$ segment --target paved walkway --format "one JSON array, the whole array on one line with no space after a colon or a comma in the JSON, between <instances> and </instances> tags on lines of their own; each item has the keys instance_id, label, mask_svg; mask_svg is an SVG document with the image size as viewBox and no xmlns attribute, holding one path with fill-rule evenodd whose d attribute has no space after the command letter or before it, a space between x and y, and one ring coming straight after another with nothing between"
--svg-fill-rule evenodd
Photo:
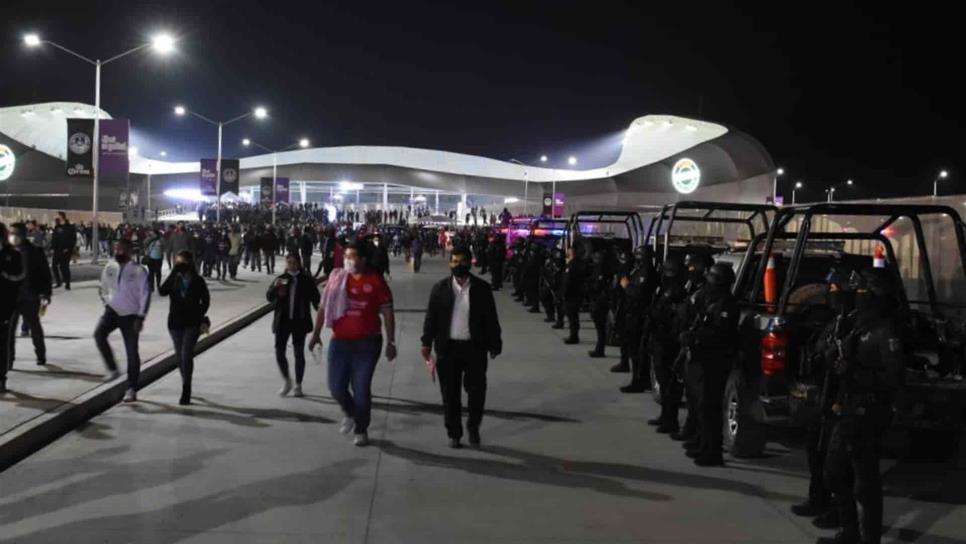
<instances>
[{"instance_id":1,"label":"paved walkway","mask_svg":"<svg viewBox=\"0 0 966 544\"><path fill-rule=\"evenodd\" d=\"M106 370L92 337L95 326L103 311L103 306L98 295L98 280L73 283L71 292L60 289L54 291L52 303L42 321L47 341L47 366L37 366L31 339L18 337L16 344L17 359L8 375L8 392L0 395L0 445L4 434L56 407L78 397L101 384ZM240 270L237 281L208 280L212 303L209 314L214 328L260 305L271 277L266 274ZM168 299L155 293L140 342L141 359L145 362L172 349L167 329ZM118 331L110 337L122 373L126 367L122 337ZM167 276L166 265L163 274Z\"/></svg>"},{"instance_id":2,"label":"paved walkway","mask_svg":"<svg viewBox=\"0 0 966 544\"><path fill-rule=\"evenodd\" d=\"M561 331L553 331L501 293L497 297L505 333L505 354L490 364L488 413L483 425L483 451L447 449L437 391L418 357L418 335L429 284L446 273L440 259L428 259L418 278L396 265L393 286L399 311L399 361L381 361L376 373L372 447L359 449L337 431L339 411L327 395L323 367L309 363L305 399L276 397L280 381L274 364L267 318L202 355L196 363L196 406L178 407L179 379L175 372L143 391L137 404L119 406L0 475L0 541L23 543L79 542L120 543L424 543L811 542L822 533L787 511L806 489L801 453L771 443L768 459L728 462L727 468L697 468L683 456L679 445L653 433L644 423L657 409L648 397L619 395L615 388L625 380L606 371L614 360L588 360L589 336L581 346L563 346ZM946 466L889 464L886 523L903 529L889 532L890 540L943 544L963 541L965 530L963 471Z\"/></svg>"}]
</instances>

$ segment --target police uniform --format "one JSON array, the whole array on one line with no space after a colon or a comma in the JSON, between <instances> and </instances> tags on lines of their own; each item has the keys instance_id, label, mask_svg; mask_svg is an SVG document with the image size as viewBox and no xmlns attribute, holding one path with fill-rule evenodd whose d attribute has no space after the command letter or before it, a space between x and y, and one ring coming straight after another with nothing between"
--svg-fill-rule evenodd
<instances>
[{"instance_id":1,"label":"police uniform","mask_svg":"<svg viewBox=\"0 0 966 544\"><path fill-rule=\"evenodd\" d=\"M658 426L658 433L673 433L679 431L678 411L682 390L672 368L680 349L677 335L681 332L676 325L675 310L686 298L686 292L684 287L683 266L679 260L669 258L662 268L662 285L659 293L648 312L647 329L647 352L655 373L661 393L661 413L659 417L647 423ZM673 396L675 397L673 403L667 399Z\"/></svg>"},{"instance_id":2,"label":"police uniform","mask_svg":"<svg viewBox=\"0 0 966 544\"><path fill-rule=\"evenodd\" d=\"M657 287L657 280L651 257L650 248L644 247L635 251L634 267L628 278L628 283L625 289L627 307L624 321L621 348L621 362L629 360L631 368L631 383L621 388L621 392L634 393L646 391L649 387L650 375L648 362L644 360L643 339L644 318Z\"/></svg>"},{"instance_id":3,"label":"police uniform","mask_svg":"<svg viewBox=\"0 0 966 544\"><path fill-rule=\"evenodd\" d=\"M593 256L593 265L589 273L587 289L591 299L591 315L596 331L596 342L594 350L589 352L589 356L595 358L601 358L605 356L605 348L607 340L607 321L610 305L610 288L613 278L601 253L597 252Z\"/></svg>"}]
</instances>

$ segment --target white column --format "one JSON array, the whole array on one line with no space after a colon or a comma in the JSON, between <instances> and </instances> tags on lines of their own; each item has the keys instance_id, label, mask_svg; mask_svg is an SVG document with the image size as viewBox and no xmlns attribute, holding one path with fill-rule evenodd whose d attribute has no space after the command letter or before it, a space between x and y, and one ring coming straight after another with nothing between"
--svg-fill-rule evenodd
<instances>
[{"instance_id":1,"label":"white column","mask_svg":"<svg viewBox=\"0 0 966 544\"><path fill-rule=\"evenodd\" d=\"M302 181L301 183L300 181L300 196L301 204L306 204L307 200L307 191L306 182Z\"/></svg>"},{"instance_id":2,"label":"white column","mask_svg":"<svg viewBox=\"0 0 966 544\"><path fill-rule=\"evenodd\" d=\"M439 216L439 190L435 190L435 214Z\"/></svg>"},{"instance_id":3,"label":"white column","mask_svg":"<svg viewBox=\"0 0 966 544\"><path fill-rule=\"evenodd\" d=\"M384 211L388 211L388 184L384 182L383 187L383 209Z\"/></svg>"},{"instance_id":4,"label":"white column","mask_svg":"<svg viewBox=\"0 0 966 544\"><path fill-rule=\"evenodd\" d=\"M218 148L216 172L216 203L218 204L216 208L216 223L220 223L220 213L221 195L220 188L221 180L222 148L222 135L223 123L218 123ZM274 185L273 187L273 193L274 191Z\"/></svg>"}]
</instances>

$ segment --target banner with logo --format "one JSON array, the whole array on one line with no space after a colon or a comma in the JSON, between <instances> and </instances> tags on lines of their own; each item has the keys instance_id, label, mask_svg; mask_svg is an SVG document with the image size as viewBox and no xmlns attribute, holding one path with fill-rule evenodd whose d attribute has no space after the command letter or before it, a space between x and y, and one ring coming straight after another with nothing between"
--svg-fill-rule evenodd
<instances>
[{"instance_id":1,"label":"banner with logo","mask_svg":"<svg viewBox=\"0 0 966 544\"><path fill-rule=\"evenodd\" d=\"M67 122L67 138L66 173L68 177L93 177L93 119L77 119L69 118Z\"/></svg>"},{"instance_id":2,"label":"banner with logo","mask_svg":"<svg viewBox=\"0 0 966 544\"><path fill-rule=\"evenodd\" d=\"M565 202L565 194L561 192L556 192L558 193L554 193L554 198L553 205L552 209L553 213L552 217L557 218L564 216Z\"/></svg>"},{"instance_id":3,"label":"banner with logo","mask_svg":"<svg viewBox=\"0 0 966 544\"><path fill-rule=\"evenodd\" d=\"M290 204L290 178L276 178L276 185L275 183L276 191L276 203L285 204Z\"/></svg>"},{"instance_id":4,"label":"banner with logo","mask_svg":"<svg viewBox=\"0 0 966 544\"><path fill-rule=\"evenodd\" d=\"M16 165L16 157L13 150L8 146L0 143L0 182L10 179L13 175Z\"/></svg>"},{"instance_id":5,"label":"banner with logo","mask_svg":"<svg viewBox=\"0 0 966 544\"><path fill-rule=\"evenodd\" d=\"M553 199L551 193L544 193L542 201L542 211L541 215L544 217L551 217L553 209Z\"/></svg>"},{"instance_id":6,"label":"banner with logo","mask_svg":"<svg viewBox=\"0 0 966 544\"><path fill-rule=\"evenodd\" d=\"M98 158L99 180L113 182L126 182L129 174L129 135L130 123L128 119L102 119L99 124L99 154Z\"/></svg>"},{"instance_id":7,"label":"banner with logo","mask_svg":"<svg viewBox=\"0 0 966 544\"><path fill-rule=\"evenodd\" d=\"M272 193L272 178L268 177L262 177L260 180L260 200L263 207L271 207L273 194Z\"/></svg>"},{"instance_id":8,"label":"banner with logo","mask_svg":"<svg viewBox=\"0 0 966 544\"><path fill-rule=\"evenodd\" d=\"M202 196L215 196L217 193L217 159L201 159L200 164L200 182L199 189Z\"/></svg>"},{"instance_id":9,"label":"banner with logo","mask_svg":"<svg viewBox=\"0 0 966 544\"><path fill-rule=\"evenodd\" d=\"M238 159L225 159L223 158L221 162L221 184L219 196L228 193L232 193L237 196L240 192L239 185L239 174L240 172Z\"/></svg>"}]
</instances>

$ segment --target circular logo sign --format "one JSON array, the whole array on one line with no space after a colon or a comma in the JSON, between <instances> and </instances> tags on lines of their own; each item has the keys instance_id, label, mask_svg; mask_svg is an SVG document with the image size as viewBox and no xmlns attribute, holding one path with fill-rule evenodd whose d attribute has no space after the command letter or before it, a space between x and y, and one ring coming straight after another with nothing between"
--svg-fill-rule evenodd
<instances>
[{"instance_id":1,"label":"circular logo sign","mask_svg":"<svg viewBox=\"0 0 966 544\"><path fill-rule=\"evenodd\" d=\"M11 148L0 143L0 181L5 181L12 177L15 168L16 158Z\"/></svg>"},{"instance_id":2,"label":"circular logo sign","mask_svg":"<svg viewBox=\"0 0 966 544\"><path fill-rule=\"evenodd\" d=\"M550 197L546 197L545 199L544 197L544 205L547 206L551 206L552 204L552 200Z\"/></svg>"},{"instance_id":3,"label":"circular logo sign","mask_svg":"<svg viewBox=\"0 0 966 544\"><path fill-rule=\"evenodd\" d=\"M672 183L674 187L679 193L688 194L696 190L700 182L701 173L697 164L692 159L682 158L675 163L672 170Z\"/></svg>"},{"instance_id":4,"label":"circular logo sign","mask_svg":"<svg viewBox=\"0 0 966 544\"><path fill-rule=\"evenodd\" d=\"M91 139L88 134L80 132L81 133L76 133L70 136L68 141L69 149L73 154L80 155L86 154L91 148Z\"/></svg>"},{"instance_id":5,"label":"circular logo sign","mask_svg":"<svg viewBox=\"0 0 966 544\"><path fill-rule=\"evenodd\" d=\"M224 170L224 180L227 182L232 183L238 179L238 174L236 170L232 168L228 168Z\"/></svg>"}]
</instances>

